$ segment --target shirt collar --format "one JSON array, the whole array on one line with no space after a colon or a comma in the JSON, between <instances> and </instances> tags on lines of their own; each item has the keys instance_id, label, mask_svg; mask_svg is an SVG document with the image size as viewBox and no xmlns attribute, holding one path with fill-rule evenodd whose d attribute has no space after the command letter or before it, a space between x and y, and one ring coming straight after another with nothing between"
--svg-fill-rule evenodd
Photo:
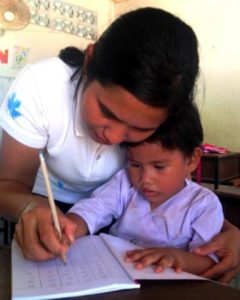
<instances>
[{"instance_id":1,"label":"shirt collar","mask_svg":"<svg viewBox=\"0 0 240 300\"><path fill-rule=\"evenodd\" d=\"M76 105L74 119L74 128L75 134L78 138L79 137L85 136L86 132L85 126L81 116L81 104L83 88L84 83L81 83L79 89L77 93Z\"/></svg>"}]
</instances>

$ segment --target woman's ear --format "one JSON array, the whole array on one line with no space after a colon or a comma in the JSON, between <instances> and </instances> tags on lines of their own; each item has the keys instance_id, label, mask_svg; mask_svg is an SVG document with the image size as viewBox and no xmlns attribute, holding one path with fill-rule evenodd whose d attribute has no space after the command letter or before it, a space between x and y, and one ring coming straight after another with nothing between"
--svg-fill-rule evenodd
<instances>
[{"instance_id":1,"label":"woman's ear","mask_svg":"<svg viewBox=\"0 0 240 300\"><path fill-rule=\"evenodd\" d=\"M195 147L195 148L190 158L189 157L188 168L190 173L192 173L196 169L198 165L202 155L202 151L200 147Z\"/></svg>"},{"instance_id":2,"label":"woman's ear","mask_svg":"<svg viewBox=\"0 0 240 300\"><path fill-rule=\"evenodd\" d=\"M92 44L89 44L86 49L84 58L83 69L84 73L86 71L86 67L91 59L92 59L94 51L94 46L96 45Z\"/></svg>"}]
</instances>

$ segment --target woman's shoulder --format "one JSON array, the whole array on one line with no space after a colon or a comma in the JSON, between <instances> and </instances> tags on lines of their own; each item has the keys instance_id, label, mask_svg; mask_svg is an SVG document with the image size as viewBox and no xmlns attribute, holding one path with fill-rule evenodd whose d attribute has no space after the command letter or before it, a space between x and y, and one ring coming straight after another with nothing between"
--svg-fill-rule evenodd
<instances>
[{"instance_id":1,"label":"woman's shoulder","mask_svg":"<svg viewBox=\"0 0 240 300\"><path fill-rule=\"evenodd\" d=\"M53 82L53 79L59 79L69 81L74 71L74 68L70 66L63 62L60 58L56 57L50 57L34 63L28 65L27 67L33 74L36 77L43 80L47 80L51 79Z\"/></svg>"},{"instance_id":2,"label":"woman's shoulder","mask_svg":"<svg viewBox=\"0 0 240 300\"><path fill-rule=\"evenodd\" d=\"M26 71L31 79L33 85L32 89L34 89L38 96L40 102L44 104L47 108L53 111L59 110L60 111L65 110L60 106L71 105L73 100L76 87L76 82L71 79L75 69L71 67L63 62L60 58L56 57L51 57L29 65Z\"/></svg>"},{"instance_id":3,"label":"woman's shoulder","mask_svg":"<svg viewBox=\"0 0 240 300\"><path fill-rule=\"evenodd\" d=\"M38 112L41 111L43 115L48 115L47 119L50 120L54 115L54 119L58 116L66 116L66 109L72 110L74 95L76 87L76 83L71 80L71 77L74 71L72 67L70 67L57 57L50 57L52 58L47 58L34 63L28 64L20 71L8 92L7 99L12 95L16 95L17 99L21 99L22 107L27 107L27 111L34 111Z\"/></svg>"}]
</instances>

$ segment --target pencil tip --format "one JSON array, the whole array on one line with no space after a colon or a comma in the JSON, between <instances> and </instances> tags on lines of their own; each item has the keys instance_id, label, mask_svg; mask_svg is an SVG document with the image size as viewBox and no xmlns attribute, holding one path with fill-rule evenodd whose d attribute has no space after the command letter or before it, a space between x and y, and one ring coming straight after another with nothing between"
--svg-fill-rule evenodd
<instances>
[{"instance_id":1,"label":"pencil tip","mask_svg":"<svg viewBox=\"0 0 240 300\"><path fill-rule=\"evenodd\" d=\"M62 260L65 266L67 263L66 254L62 254L61 257Z\"/></svg>"}]
</instances>

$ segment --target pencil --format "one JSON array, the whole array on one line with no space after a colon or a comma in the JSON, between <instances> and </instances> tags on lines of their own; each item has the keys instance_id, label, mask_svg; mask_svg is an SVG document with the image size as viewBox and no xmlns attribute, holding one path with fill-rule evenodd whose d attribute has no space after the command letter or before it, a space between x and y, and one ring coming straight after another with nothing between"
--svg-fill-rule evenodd
<instances>
[{"instance_id":1,"label":"pencil","mask_svg":"<svg viewBox=\"0 0 240 300\"><path fill-rule=\"evenodd\" d=\"M52 215L53 221L54 226L58 233L61 240L61 242L63 238L58 218L55 204L53 196L49 178L48 173L47 166L43 155L41 152L39 156L40 158L40 163L42 170L46 188L47 189L48 199ZM66 259L65 255L61 255L62 262L63 261L66 265Z\"/></svg>"}]
</instances>

